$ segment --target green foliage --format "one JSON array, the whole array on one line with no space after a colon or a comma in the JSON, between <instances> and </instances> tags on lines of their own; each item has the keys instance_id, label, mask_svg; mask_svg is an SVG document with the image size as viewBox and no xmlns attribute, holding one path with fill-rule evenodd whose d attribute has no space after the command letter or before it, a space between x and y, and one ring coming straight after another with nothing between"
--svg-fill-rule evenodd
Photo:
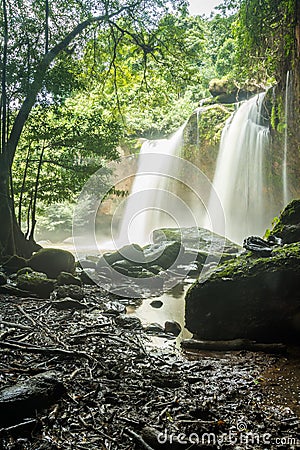
<instances>
[{"instance_id":1,"label":"green foliage","mask_svg":"<svg viewBox=\"0 0 300 450\"><path fill-rule=\"evenodd\" d=\"M235 70L235 74L244 79L253 79L259 82L266 84L274 83L274 79L278 81L283 80L288 69L291 68L291 57L295 50L294 32L296 11L296 0L241 0L238 17L234 24L234 35L236 40L237 56L237 64Z\"/></svg>"}]
</instances>

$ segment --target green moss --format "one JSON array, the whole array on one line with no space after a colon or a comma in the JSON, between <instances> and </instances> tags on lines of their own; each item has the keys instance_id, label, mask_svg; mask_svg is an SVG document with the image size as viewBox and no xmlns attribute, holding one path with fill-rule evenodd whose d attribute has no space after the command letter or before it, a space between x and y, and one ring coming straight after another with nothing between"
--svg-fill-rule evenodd
<instances>
[{"instance_id":1,"label":"green moss","mask_svg":"<svg viewBox=\"0 0 300 450\"><path fill-rule=\"evenodd\" d=\"M52 278L56 278L61 272L73 273L75 269L75 259L73 255L69 252L65 250L53 248L46 248L42 249L36 253L27 261L29 267L38 272L46 273L48 277Z\"/></svg>"},{"instance_id":2,"label":"green moss","mask_svg":"<svg viewBox=\"0 0 300 450\"><path fill-rule=\"evenodd\" d=\"M204 277L199 279L199 282L202 283L208 280L210 281L220 279L231 279L255 276L266 271L287 270L292 268L295 270L300 268L300 242L289 244L282 247L275 248L272 253L272 256L268 258L257 258L250 252L245 253L220 265L215 269L204 275Z\"/></svg>"},{"instance_id":3,"label":"green moss","mask_svg":"<svg viewBox=\"0 0 300 450\"><path fill-rule=\"evenodd\" d=\"M220 105L213 105L202 112L199 118L198 123L198 137L200 146L205 143L210 145L218 143L220 140L221 134L224 127L226 121L230 116L232 112L231 110Z\"/></svg>"}]
</instances>

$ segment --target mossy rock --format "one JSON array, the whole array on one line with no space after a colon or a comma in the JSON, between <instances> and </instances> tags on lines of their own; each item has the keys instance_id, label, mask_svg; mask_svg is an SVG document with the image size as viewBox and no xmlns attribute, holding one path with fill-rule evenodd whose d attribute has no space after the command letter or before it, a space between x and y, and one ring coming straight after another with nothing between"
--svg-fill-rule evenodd
<instances>
[{"instance_id":1,"label":"mossy rock","mask_svg":"<svg viewBox=\"0 0 300 450\"><path fill-rule=\"evenodd\" d=\"M54 289L55 281L51 279L48 279L46 273L34 272L22 274L17 277L17 287L22 290L27 291L30 293L35 294L43 298L49 298L50 294Z\"/></svg>"},{"instance_id":2,"label":"mossy rock","mask_svg":"<svg viewBox=\"0 0 300 450\"><path fill-rule=\"evenodd\" d=\"M218 234L204 228L198 227L188 227L186 228L162 228L153 231L153 239L154 243L158 243L171 241L175 241L180 243L184 246L186 250L194 250L199 252L199 259L205 259L207 254L216 254L225 253L233 256L241 252L242 250L241 246Z\"/></svg>"},{"instance_id":3,"label":"mossy rock","mask_svg":"<svg viewBox=\"0 0 300 450\"><path fill-rule=\"evenodd\" d=\"M118 262L125 270L124 261L127 261L126 266L133 266L140 265L145 263L145 256L141 247L137 244L131 244L123 247L119 250L111 253L106 253L98 260L97 267L97 271L108 265L112 266Z\"/></svg>"},{"instance_id":4,"label":"mossy rock","mask_svg":"<svg viewBox=\"0 0 300 450\"><path fill-rule=\"evenodd\" d=\"M249 252L241 255L213 269L201 277L189 290L186 296L186 327L199 338L205 340L224 340L240 338L245 338L263 342L276 342L280 341L293 342L300 338L300 327L295 319L300 313L299 297L300 285L300 242L273 249L271 258L257 258Z\"/></svg>"},{"instance_id":5,"label":"mossy rock","mask_svg":"<svg viewBox=\"0 0 300 450\"><path fill-rule=\"evenodd\" d=\"M58 275L57 280L58 285L76 285L81 286L82 282L81 282L80 278L76 277L70 273L66 272L62 272Z\"/></svg>"},{"instance_id":6,"label":"mossy rock","mask_svg":"<svg viewBox=\"0 0 300 450\"><path fill-rule=\"evenodd\" d=\"M176 261L179 255L183 253L184 249L180 242L174 241L167 242L152 244L144 248L144 252L147 266L152 266L154 265L159 266L166 270L172 266Z\"/></svg>"},{"instance_id":7,"label":"mossy rock","mask_svg":"<svg viewBox=\"0 0 300 450\"><path fill-rule=\"evenodd\" d=\"M56 296L59 299L69 297L75 300L82 300L84 297L84 292L82 288L80 286L76 285L65 285L57 287Z\"/></svg>"},{"instance_id":8,"label":"mossy rock","mask_svg":"<svg viewBox=\"0 0 300 450\"><path fill-rule=\"evenodd\" d=\"M49 278L57 278L61 272L66 272L73 273L75 269L75 259L72 253L65 250L52 248L46 248L42 249L36 253L28 260L28 264L33 270L46 273Z\"/></svg>"},{"instance_id":9,"label":"mossy rock","mask_svg":"<svg viewBox=\"0 0 300 450\"><path fill-rule=\"evenodd\" d=\"M284 244L287 244L300 241L300 199L295 199L289 203L281 213L278 219L274 225L271 231L268 232L268 235L279 237L281 238Z\"/></svg>"}]
</instances>

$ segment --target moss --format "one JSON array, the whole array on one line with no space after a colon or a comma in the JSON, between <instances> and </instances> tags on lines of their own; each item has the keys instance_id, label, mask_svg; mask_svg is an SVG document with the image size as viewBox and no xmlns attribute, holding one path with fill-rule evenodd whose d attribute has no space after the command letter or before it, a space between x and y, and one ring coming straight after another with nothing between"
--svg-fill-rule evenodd
<instances>
[{"instance_id":1,"label":"moss","mask_svg":"<svg viewBox=\"0 0 300 450\"><path fill-rule=\"evenodd\" d=\"M300 239L300 200L292 200L280 214L279 218L275 218L273 228L266 232L269 236L273 235L282 238L283 243L287 243L298 242Z\"/></svg>"},{"instance_id":2,"label":"moss","mask_svg":"<svg viewBox=\"0 0 300 450\"><path fill-rule=\"evenodd\" d=\"M213 106L206 108L201 114L198 121L198 137L200 146L205 143L212 144L217 144L220 140L222 131L225 125L226 120L230 117L232 111L225 107L220 105L213 105Z\"/></svg>"},{"instance_id":3,"label":"moss","mask_svg":"<svg viewBox=\"0 0 300 450\"><path fill-rule=\"evenodd\" d=\"M46 273L33 272L29 273L26 273L18 276L17 281L17 288L30 292L39 296L43 298L49 298L50 294L54 288L54 280L48 279Z\"/></svg>"},{"instance_id":4,"label":"moss","mask_svg":"<svg viewBox=\"0 0 300 450\"><path fill-rule=\"evenodd\" d=\"M271 258L257 258L250 252L245 253L220 265L199 279L199 283L203 283L209 280L209 281L221 279L231 279L249 277L255 276L266 271L276 271L277 269L288 270L292 268L295 270L300 268L300 242L289 244L282 247L274 248Z\"/></svg>"},{"instance_id":5,"label":"moss","mask_svg":"<svg viewBox=\"0 0 300 450\"><path fill-rule=\"evenodd\" d=\"M75 259L71 252L64 250L52 248L46 248L39 251L32 256L28 261L29 266L36 271L45 273L51 278L55 278L62 272L74 273L75 267Z\"/></svg>"}]
</instances>

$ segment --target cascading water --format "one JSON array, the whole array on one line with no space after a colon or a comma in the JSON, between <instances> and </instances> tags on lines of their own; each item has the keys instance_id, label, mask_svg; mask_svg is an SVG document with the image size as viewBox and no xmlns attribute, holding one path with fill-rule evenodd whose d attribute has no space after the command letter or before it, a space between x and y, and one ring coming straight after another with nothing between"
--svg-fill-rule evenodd
<instances>
[{"instance_id":1,"label":"cascading water","mask_svg":"<svg viewBox=\"0 0 300 450\"><path fill-rule=\"evenodd\" d=\"M284 151L282 167L283 190L283 206L286 206L290 198L289 190L288 185L287 164L288 150L288 131L289 111L290 89L291 84L290 81L290 71L288 71L286 76L285 99L285 126L284 147Z\"/></svg>"},{"instance_id":2,"label":"cascading water","mask_svg":"<svg viewBox=\"0 0 300 450\"><path fill-rule=\"evenodd\" d=\"M234 241L241 243L245 237L254 234L263 234L271 219L268 206L269 201L268 194L268 185L266 173L266 154L269 143L269 128L265 124L263 119L265 93L261 93L246 102L244 102L228 121L222 133L220 148L213 183L214 187L221 201L224 210L226 223L226 237ZM213 200L209 201L209 210L214 209Z\"/></svg>"},{"instance_id":3,"label":"cascading water","mask_svg":"<svg viewBox=\"0 0 300 450\"><path fill-rule=\"evenodd\" d=\"M179 156L183 141L183 132L186 124L184 124L168 139L152 140L148 140L144 142L140 151L137 170L129 198L126 200L125 209L119 230L116 246L120 247L126 244L131 243L145 244L150 242L151 234L153 230L158 228L176 226L173 219L166 212L168 209L165 203L169 201L168 195L166 195L170 181L172 167L169 166L169 160L158 156L162 155ZM153 154L157 155L157 173L149 173L148 161L142 157L146 154Z\"/></svg>"}]
</instances>

